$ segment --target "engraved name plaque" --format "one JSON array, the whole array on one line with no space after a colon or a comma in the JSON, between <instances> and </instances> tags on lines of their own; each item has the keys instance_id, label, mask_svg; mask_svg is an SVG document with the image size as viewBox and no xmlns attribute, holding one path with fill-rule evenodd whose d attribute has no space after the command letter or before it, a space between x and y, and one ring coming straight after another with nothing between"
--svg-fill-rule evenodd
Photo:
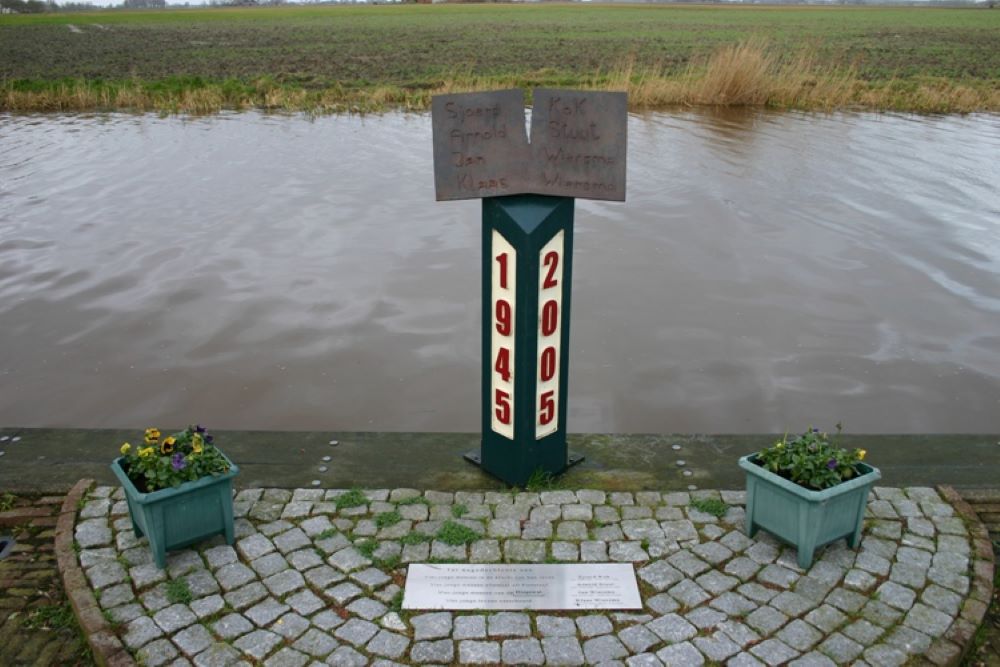
<instances>
[{"instance_id":1,"label":"engraved name plaque","mask_svg":"<svg viewBox=\"0 0 1000 667\"><path fill-rule=\"evenodd\" d=\"M601 564L411 564L408 569L402 608L418 610L510 610L641 609L642 605L632 564Z\"/></svg>"},{"instance_id":2,"label":"engraved name plaque","mask_svg":"<svg viewBox=\"0 0 1000 667\"><path fill-rule=\"evenodd\" d=\"M618 201L625 201L627 129L627 101L625 93L546 89L534 89L530 144L526 132L523 93L519 90L439 95L432 98L432 120L436 198L441 201L527 193Z\"/></svg>"}]
</instances>

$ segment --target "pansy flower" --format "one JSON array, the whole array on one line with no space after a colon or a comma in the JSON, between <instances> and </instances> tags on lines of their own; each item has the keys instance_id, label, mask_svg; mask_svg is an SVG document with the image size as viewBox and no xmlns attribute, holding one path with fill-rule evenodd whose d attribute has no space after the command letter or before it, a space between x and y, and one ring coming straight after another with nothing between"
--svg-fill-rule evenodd
<instances>
[{"instance_id":1,"label":"pansy flower","mask_svg":"<svg viewBox=\"0 0 1000 667\"><path fill-rule=\"evenodd\" d=\"M168 436L170 437L165 438L161 444L160 447L161 454L168 454L173 453L176 440L173 436Z\"/></svg>"}]
</instances>

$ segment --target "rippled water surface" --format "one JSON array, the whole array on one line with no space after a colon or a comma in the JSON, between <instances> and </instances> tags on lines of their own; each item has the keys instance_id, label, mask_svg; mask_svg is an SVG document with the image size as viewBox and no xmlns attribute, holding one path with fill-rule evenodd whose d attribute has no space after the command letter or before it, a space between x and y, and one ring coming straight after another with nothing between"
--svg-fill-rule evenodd
<instances>
[{"instance_id":1,"label":"rippled water surface","mask_svg":"<svg viewBox=\"0 0 1000 667\"><path fill-rule=\"evenodd\" d=\"M0 426L176 426L196 419L219 428L476 431L479 426L479 202L434 202L429 116L277 118L250 113L191 120L145 116L0 116ZM627 203L578 202L569 381L569 430L628 432L759 432L843 423L855 432L999 432L1000 423L1000 118L747 113L661 114L631 118Z\"/></svg>"}]
</instances>

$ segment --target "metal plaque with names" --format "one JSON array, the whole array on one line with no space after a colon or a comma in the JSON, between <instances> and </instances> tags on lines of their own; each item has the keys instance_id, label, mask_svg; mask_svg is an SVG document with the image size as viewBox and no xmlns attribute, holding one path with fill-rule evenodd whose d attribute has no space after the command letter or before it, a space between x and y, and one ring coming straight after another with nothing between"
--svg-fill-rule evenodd
<instances>
[{"instance_id":1,"label":"metal plaque with names","mask_svg":"<svg viewBox=\"0 0 1000 667\"><path fill-rule=\"evenodd\" d=\"M410 564L401 608L417 610L507 610L642 609L642 604L633 567L626 563L591 564Z\"/></svg>"},{"instance_id":2,"label":"metal plaque with names","mask_svg":"<svg viewBox=\"0 0 1000 667\"><path fill-rule=\"evenodd\" d=\"M519 90L441 95L432 97L432 119L436 197L440 201L527 193L618 201L625 201L627 129L627 98L625 93L548 89L534 89L530 143L526 132L523 93Z\"/></svg>"}]
</instances>

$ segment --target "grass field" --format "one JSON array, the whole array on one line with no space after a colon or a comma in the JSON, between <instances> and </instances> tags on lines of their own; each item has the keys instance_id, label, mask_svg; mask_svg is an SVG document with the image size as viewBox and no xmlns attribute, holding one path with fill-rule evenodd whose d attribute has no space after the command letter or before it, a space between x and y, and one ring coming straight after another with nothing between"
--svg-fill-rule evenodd
<instances>
[{"instance_id":1,"label":"grass field","mask_svg":"<svg viewBox=\"0 0 1000 667\"><path fill-rule=\"evenodd\" d=\"M880 108L925 111L1000 110L1000 10L979 9L834 7L545 5L440 5L244 8L0 16L0 108L11 110L117 108L210 111L221 108L272 107L328 111L393 107L425 108L433 92L536 85L628 89L634 108L653 108L681 104L750 104L805 108Z\"/></svg>"}]
</instances>

